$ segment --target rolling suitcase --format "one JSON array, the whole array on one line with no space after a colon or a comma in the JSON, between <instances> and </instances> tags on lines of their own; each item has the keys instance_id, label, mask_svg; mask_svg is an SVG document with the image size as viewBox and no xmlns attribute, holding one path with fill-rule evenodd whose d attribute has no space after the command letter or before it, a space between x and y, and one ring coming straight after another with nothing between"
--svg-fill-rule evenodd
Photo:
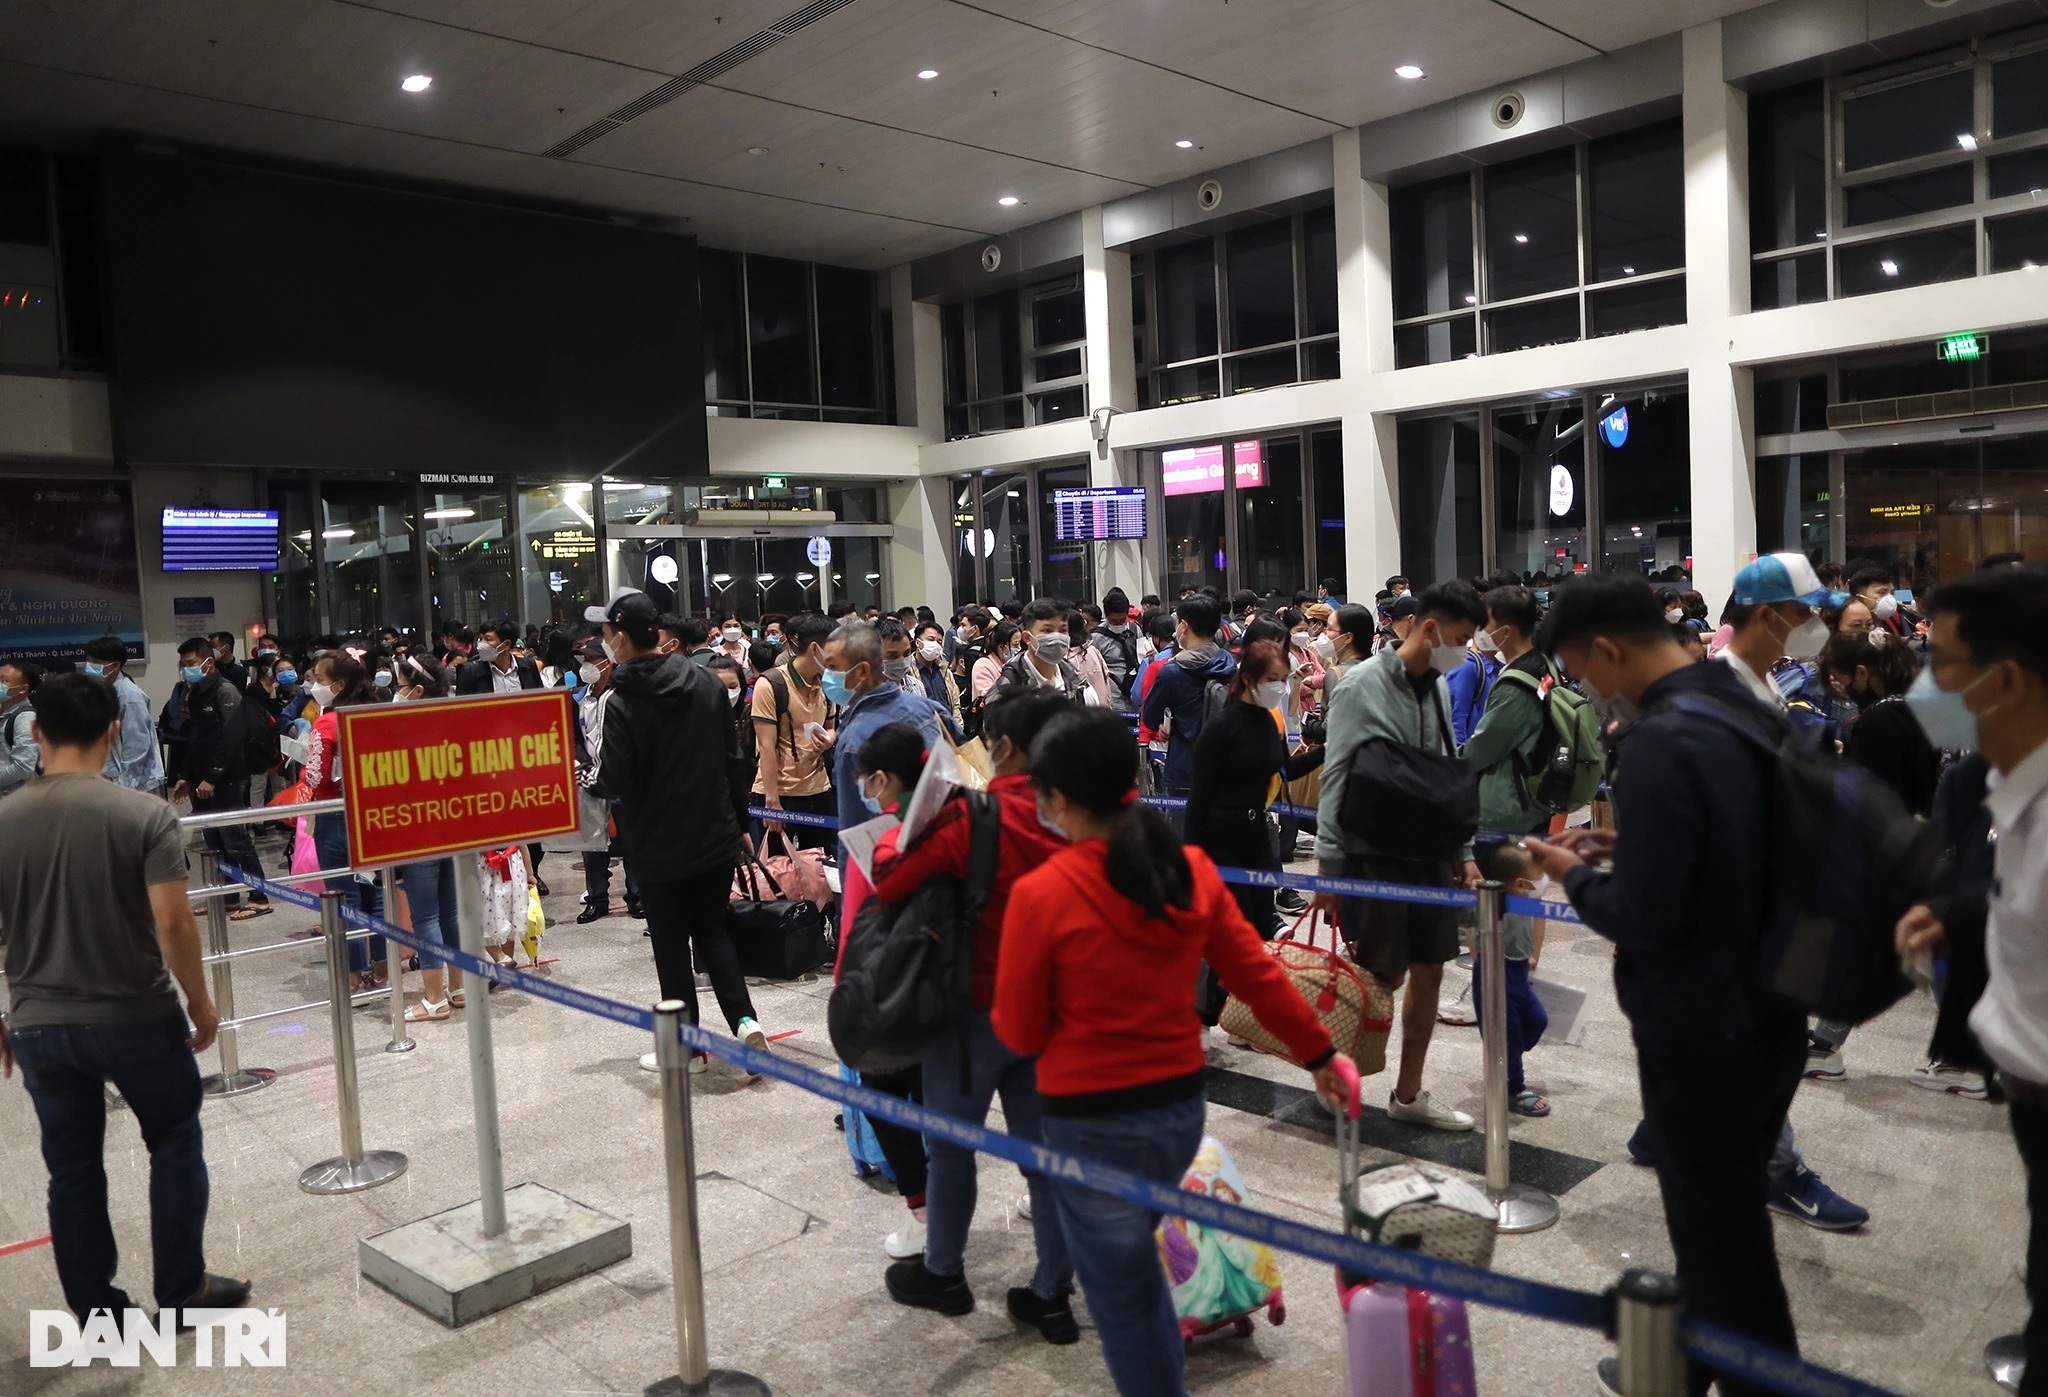
<instances>
[{"instance_id":1,"label":"rolling suitcase","mask_svg":"<svg viewBox=\"0 0 2048 1397\"><path fill-rule=\"evenodd\" d=\"M1283 1324L1286 1314L1277 1262L1271 1247L1215 1231L1184 1217L1164 1217L1156 1235L1162 1260L1168 1276L1184 1342L1190 1345L1199 1336L1227 1329L1244 1338L1252 1333L1254 1315L1263 1308L1272 1324ZM1205 1137L1181 1184L1183 1190L1241 1204L1249 1202L1242 1175L1226 1148L1214 1138Z\"/></svg>"},{"instance_id":2,"label":"rolling suitcase","mask_svg":"<svg viewBox=\"0 0 2048 1397\"><path fill-rule=\"evenodd\" d=\"M1476 1397L1477 1389L1467 1311L1464 1302L1389 1283L1368 1282L1348 1287L1340 1280L1345 1319L1351 1397Z\"/></svg>"}]
</instances>

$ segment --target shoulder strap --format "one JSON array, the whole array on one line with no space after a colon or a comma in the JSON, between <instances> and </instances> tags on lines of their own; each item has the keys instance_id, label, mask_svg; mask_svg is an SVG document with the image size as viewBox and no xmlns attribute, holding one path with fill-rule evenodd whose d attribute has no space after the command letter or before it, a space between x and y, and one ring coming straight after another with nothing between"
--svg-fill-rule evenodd
<instances>
[{"instance_id":1,"label":"shoulder strap","mask_svg":"<svg viewBox=\"0 0 2048 1397\"><path fill-rule=\"evenodd\" d=\"M997 798L981 791L968 791L966 795L970 832L970 849L966 881L966 904L976 918L992 894L998 859L1000 835L1000 812Z\"/></svg>"},{"instance_id":2,"label":"shoulder strap","mask_svg":"<svg viewBox=\"0 0 2048 1397\"><path fill-rule=\"evenodd\" d=\"M1440 721L1440 735L1445 746L1445 755L1456 756L1457 750L1455 731L1451 719L1447 694L1447 685L1440 679L1432 686L1436 700Z\"/></svg>"},{"instance_id":3,"label":"shoulder strap","mask_svg":"<svg viewBox=\"0 0 2048 1397\"><path fill-rule=\"evenodd\" d=\"M784 723L790 720L790 699L787 676L779 665L764 676L769 685L774 704L776 732L780 737ZM798 754L794 738L794 729L792 721L787 741L792 761L796 759Z\"/></svg>"},{"instance_id":4,"label":"shoulder strap","mask_svg":"<svg viewBox=\"0 0 2048 1397\"><path fill-rule=\"evenodd\" d=\"M1673 710L1712 721L1725 730L1733 732L1753 747L1775 759L1779 754L1779 746L1756 725L1730 706L1706 695L1688 693L1672 697L1669 705Z\"/></svg>"}]
</instances>

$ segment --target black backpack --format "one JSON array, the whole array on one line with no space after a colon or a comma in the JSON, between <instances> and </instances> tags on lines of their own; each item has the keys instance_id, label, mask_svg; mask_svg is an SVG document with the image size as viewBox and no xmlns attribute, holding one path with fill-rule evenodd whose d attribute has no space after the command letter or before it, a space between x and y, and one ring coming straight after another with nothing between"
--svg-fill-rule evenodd
<instances>
[{"instance_id":1,"label":"black backpack","mask_svg":"<svg viewBox=\"0 0 2048 1397\"><path fill-rule=\"evenodd\" d=\"M969 872L965 880L949 876L933 877L899 905L871 899L861 907L851 931L844 935L839 981L828 1000L828 1031L840 1059L860 1072L895 1072L920 1063L934 1045L958 1027L972 1005L975 930L994 885L1000 833L998 800L981 791L965 794L970 832Z\"/></svg>"},{"instance_id":2,"label":"black backpack","mask_svg":"<svg viewBox=\"0 0 2048 1397\"><path fill-rule=\"evenodd\" d=\"M1452 754L1433 752L1384 737L1371 737L1356 747L1343 789L1339 811L1339 827L1369 844L1376 855L1436 863L1455 861L1477 831L1480 815L1478 776L1471 766ZM1453 729L1440 682L1435 688L1445 743L1453 741Z\"/></svg>"},{"instance_id":3,"label":"black backpack","mask_svg":"<svg viewBox=\"0 0 2048 1397\"><path fill-rule=\"evenodd\" d=\"M1131 700L1133 688L1139 677L1141 666L1136 638L1128 630L1116 631L1103 627L1096 630L1095 635L1105 636L1117 647L1124 664L1124 672L1120 679L1113 677L1113 681L1127 703Z\"/></svg>"},{"instance_id":4,"label":"black backpack","mask_svg":"<svg viewBox=\"0 0 2048 1397\"><path fill-rule=\"evenodd\" d=\"M277 768L282 762L282 750L276 717L257 696L244 696L240 705L242 767L250 776L263 775Z\"/></svg>"},{"instance_id":5,"label":"black backpack","mask_svg":"<svg viewBox=\"0 0 2048 1397\"><path fill-rule=\"evenodd\" d=\"M1788 722L1781 733L1766 733L1757 721L1705 695L1683 695L1672 701L1678 711L1712 722L1770 759L1773 773L1766 785L1769 850L1769 906L1762 931L1760 977L1763 988L1809 1015L1852 1024L1868 1022L1912 989L1895 948L1894 929L1900 918L1931 891L1944 853L1935 826L1912 818L1895 792L1865 767L1818 751L1813 728Z\"/></svg>"}]
</instances>

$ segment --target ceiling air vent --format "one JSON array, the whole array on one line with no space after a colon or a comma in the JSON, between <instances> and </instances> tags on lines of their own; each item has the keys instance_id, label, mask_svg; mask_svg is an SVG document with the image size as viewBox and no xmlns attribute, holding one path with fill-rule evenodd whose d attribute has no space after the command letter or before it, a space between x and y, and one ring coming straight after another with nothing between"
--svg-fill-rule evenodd
<instances>
[{"instance_id":1,"label":"ceiling air vent","mask_svg":"<svg viewBox=\"0 0 2048 1397\"><path fill-rule=\"evenodd\" d=\"M1199 208L1204 212L1216 210L1223 201L1223 188L1218 181L1212 179L1203 182L1196 191L1196 201Z\"/></svg>"},{"instance_id":2,"label":"ceiling air vent","mask_svg":"<svg viewBox=\"0 0 2048 1397\"><path fill-rule=\"evenodd\" d=\"M1834 404L1828 408L1828 426L1835 430L1877 427L2048 407L2048 380Z\"/></svg>"},{"instance_id":3,"label":"ceiling air vent","mask_svg":"<svg viewBox=\"0 0 2048 1397\"><path fill-rule=\"evenodd\" d=\"M1493 124L1500 129L1510 129L1519 123L1526 110L1526 100L1519 91L1509 91L1500 94L1493 99L1490 108L1490 114Z\"/></svg>"},{"instance_id":4,"label":"ceiling air vent","mask_svg":"<svg viewBox=\"0 0 2048 1397\"><path fill-rule=\"evenodd\" d=\"M992 243L984 247L980 255L980 264L986 273L995 273L1002 264L1002 251L1000 246Z\"/></svg>"}]
</instances>

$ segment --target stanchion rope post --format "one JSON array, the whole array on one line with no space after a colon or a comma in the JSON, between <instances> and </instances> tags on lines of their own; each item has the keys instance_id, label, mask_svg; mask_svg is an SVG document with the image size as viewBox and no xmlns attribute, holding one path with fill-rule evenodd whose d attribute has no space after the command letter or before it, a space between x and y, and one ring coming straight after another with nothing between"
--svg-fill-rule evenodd
<instances>
[{"instance_id":1,"label":"stanchion rope post","mask_svg":"<svg viewBox=\"0 0 2048 1397\"><path fill-rule=\"evenodd\" d=\"M397 942L386 938L386 966L390 1000L391 1036L384 1049L386 1053L396 1054L412 1051L416 1045L407 1032L403 988L403 949ZM395 922L396 874L394 868L388 867L379 875L386 920Z\"/></svg>"},{"instance_id":2,"label":"stanchion rope post","mask_svg":"<svg viewBox=\"0 0 2048 1397\"><path fill-rule=\"evenodd\" d=\"M1509 1153L1506 1036L1505 958L1502 931L1505 885L1494 879L1478 884L1475 961L1482 973L1482 1016L1485 1153L1485 1179L1488 1196L1495 1206L1499 1231L1512 1234L1539 1230L1557 1222L1560 1207L1551 1194L1511 1180Z\"/></svg>"},{"instance_id":3,"label":"stanchion rope post","mask_svg":"<svg viewBox=\"0 0 2048 1397\"><path fill-rule=\"evenodd\" d=\"M360 1106L352 1016L352 997L348 988L347 928L341 914L341 893L329 891L320 895L320 922L325 945L330 994L329 1015L331 1021L342 1155L311 1165L300 1175L300 1188L310 1193L325 1195L359 1192L386 1182L406 1172L407 1157L397 1151L365 1151L362 1144Z\"/></svg>"},{"instance_id":4,"label":"stanchion rope post","mask_svg":"<svg viewBox=\"0 0 2048 1397\"><path fill-rule=\"evenodd\" d=\"M243 1069L239 1062L238 1032L233 1022L236 1015L230 962L223 958L212 963L212 996L223 1025L216 1039L221 1071L206 1078L201 1086L205 1095L227 1097L254 1091L270 1085L276 1075L273 1070L258 1068ZM209 955L224 956L228 953L228 918L223 894L207 898L205 912ZM210 848L200 854L200 876L203 887L210 889L220 885L219 858Z\"/></svg>"}]
</instances>

